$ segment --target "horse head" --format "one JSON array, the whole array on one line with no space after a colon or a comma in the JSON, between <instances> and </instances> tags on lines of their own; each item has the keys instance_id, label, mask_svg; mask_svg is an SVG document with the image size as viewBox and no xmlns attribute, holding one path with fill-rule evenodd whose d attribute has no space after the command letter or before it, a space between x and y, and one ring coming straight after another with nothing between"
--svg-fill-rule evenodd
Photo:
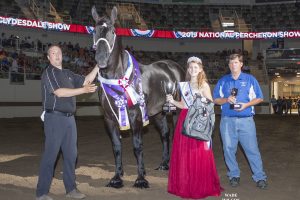
<instances>
[{"instance_id":1,"label":"horse head","mask_svg":"<svg viewBox=\"0 0 300 200\"><path fill-rule=\"evenodd\" d=\"M117 8L115 7L112 9L110 18L106 16L99 17L99 16L94 5L92 8L92 16L96 23L95 27L95 31L93 36L94 48L96 51L95 59L99 67L102 69L106 68L111 54L114 48L114 47L116 40L116 36L114 24L117 18Z\"/></svg>"}]
</instances>

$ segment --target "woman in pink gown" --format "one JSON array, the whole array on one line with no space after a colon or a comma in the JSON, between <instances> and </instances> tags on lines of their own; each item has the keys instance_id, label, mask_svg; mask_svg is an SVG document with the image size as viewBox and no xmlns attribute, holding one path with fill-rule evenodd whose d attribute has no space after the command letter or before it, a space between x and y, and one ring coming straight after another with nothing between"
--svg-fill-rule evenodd
<instances>
[{"instance_id":1,"label":"woman in pink gown","mask_svg":"<svg viewBox=\"0 0 300 200\"><path fill-rule=\"evenodd\" d=\"M170 167L168 181L168 192L177 196L184 198L189 198L196 199L205 198L209 196L220 196L222 189L214 161L214 157L210 142L198 140L184 135L182 133L182 127L188 111L188 107L192 102L194 94L199 93L203 96L211 100L212 98L210 88L206 80L206 77L201 60L196 57L190 57L187 63L188 67L187 72L187 82L188 89L181 88L182 97L180 103L179 101L175 101L171 95L167 95L167 101L182 109L182 110L179 116L175 130L170 163ZM190 90L190 99L188 94Z\"/></svg>"}]
</instances>

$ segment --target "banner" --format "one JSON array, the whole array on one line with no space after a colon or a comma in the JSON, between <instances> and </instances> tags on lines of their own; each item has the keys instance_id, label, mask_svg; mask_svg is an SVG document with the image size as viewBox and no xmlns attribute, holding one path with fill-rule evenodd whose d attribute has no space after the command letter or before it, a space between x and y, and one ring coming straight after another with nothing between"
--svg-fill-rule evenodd
<instances>
[{"instance_id":1,"label":"banner","mask_svg":"<svg viewBox=\"0 0 300 200\"><path fill-rule=\"evenodd\" d=\"M116 31L117 35L121 36L136 37L156 38L175 39L181 39L185 38L194 39L240 39L247 40L264 39L287 38L300 38L300 30L289 31L263 32L208 32L186 31L175 31L153 30L145 30L122 28L117 28ZM10 17L6 17L0 16L0 24L14 26L18 26L31 28L35 28L47 30L67 32L87 34L93 34L95 28L91 26L86 26L74 24L57 23L53 22L35 20L14 18Z\"/></svg>"},{"instance_id":2,"label":"banner","mask_svg":"<svg viewBox=\"0 0 300 200\"><path fill-rule=\"evenodd\" d=\"M288 38L300 38L300 30L292 31L265 32L206 32L184 31L169 31L153 30L149 30L129 29L120 28L116 31L118 35L123 36L145 37L158 38L183 39L181 38L200 39L244 39L248 40L261 39Z\"/></svg>"},{"instance_id":3,"label":"banner","mask_svg":"<svg viewBox=\"0 0 300 200\"><path fill-rule=\"evenodd\" d=\"M18 26L30 28L37 28L46 30L59 31L66 32L79 33L88 34L92 34L94 30L94 27L90 26L86 26L73 24L69 24L52 22L35 20L6 17L0 16L0 24L14 26Z\"/></svg>"}]
</instances>

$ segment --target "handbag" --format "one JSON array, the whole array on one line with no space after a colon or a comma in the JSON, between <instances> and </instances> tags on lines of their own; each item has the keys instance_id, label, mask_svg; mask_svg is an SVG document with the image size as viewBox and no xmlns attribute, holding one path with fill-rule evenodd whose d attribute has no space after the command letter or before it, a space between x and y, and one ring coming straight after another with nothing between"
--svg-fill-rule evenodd
<instances>
[{"instance_id":1,"label":"handbag","mask_svg":"<svg viewBox=\"0 0 300 200\"><path fill-rule=\"evenodd\" d=\"M183 126L182 134L199 140L210 141L214 127L215 119L214 107L214 103L208 99L198 94L196 94L196 96L194 100L192 105L190 106L186 117Z\"/></svg>"}]
</instances>

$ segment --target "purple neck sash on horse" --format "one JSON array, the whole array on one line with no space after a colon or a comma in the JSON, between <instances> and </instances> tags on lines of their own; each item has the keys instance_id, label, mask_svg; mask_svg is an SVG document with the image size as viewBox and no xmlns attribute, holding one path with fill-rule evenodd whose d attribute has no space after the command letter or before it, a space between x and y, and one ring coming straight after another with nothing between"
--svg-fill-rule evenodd
<instances>
[{"instance_id":1,"label":"purple neck sash on horse","mask_svg":"<svg viewBox=\"0 0 300 200\"><path fill-rule=\"evenodd\" d=\"M144 96L142 88L142 83L141 76L137 61L128 53L130 52L125 51L128 55L128 59L127 68L124 77L117 79L106 79L101 76L99 72L98 77L110 107L118 122L121 130L125 130L130 129L130 125L127 111L127 107L130 107L134 105L138 104L142 114L143 125L145 126L149 123ZM115 106L118 108L118 113L116 114L109 101L107 94L113 98Z\"/></svg>"}]
</instances>

